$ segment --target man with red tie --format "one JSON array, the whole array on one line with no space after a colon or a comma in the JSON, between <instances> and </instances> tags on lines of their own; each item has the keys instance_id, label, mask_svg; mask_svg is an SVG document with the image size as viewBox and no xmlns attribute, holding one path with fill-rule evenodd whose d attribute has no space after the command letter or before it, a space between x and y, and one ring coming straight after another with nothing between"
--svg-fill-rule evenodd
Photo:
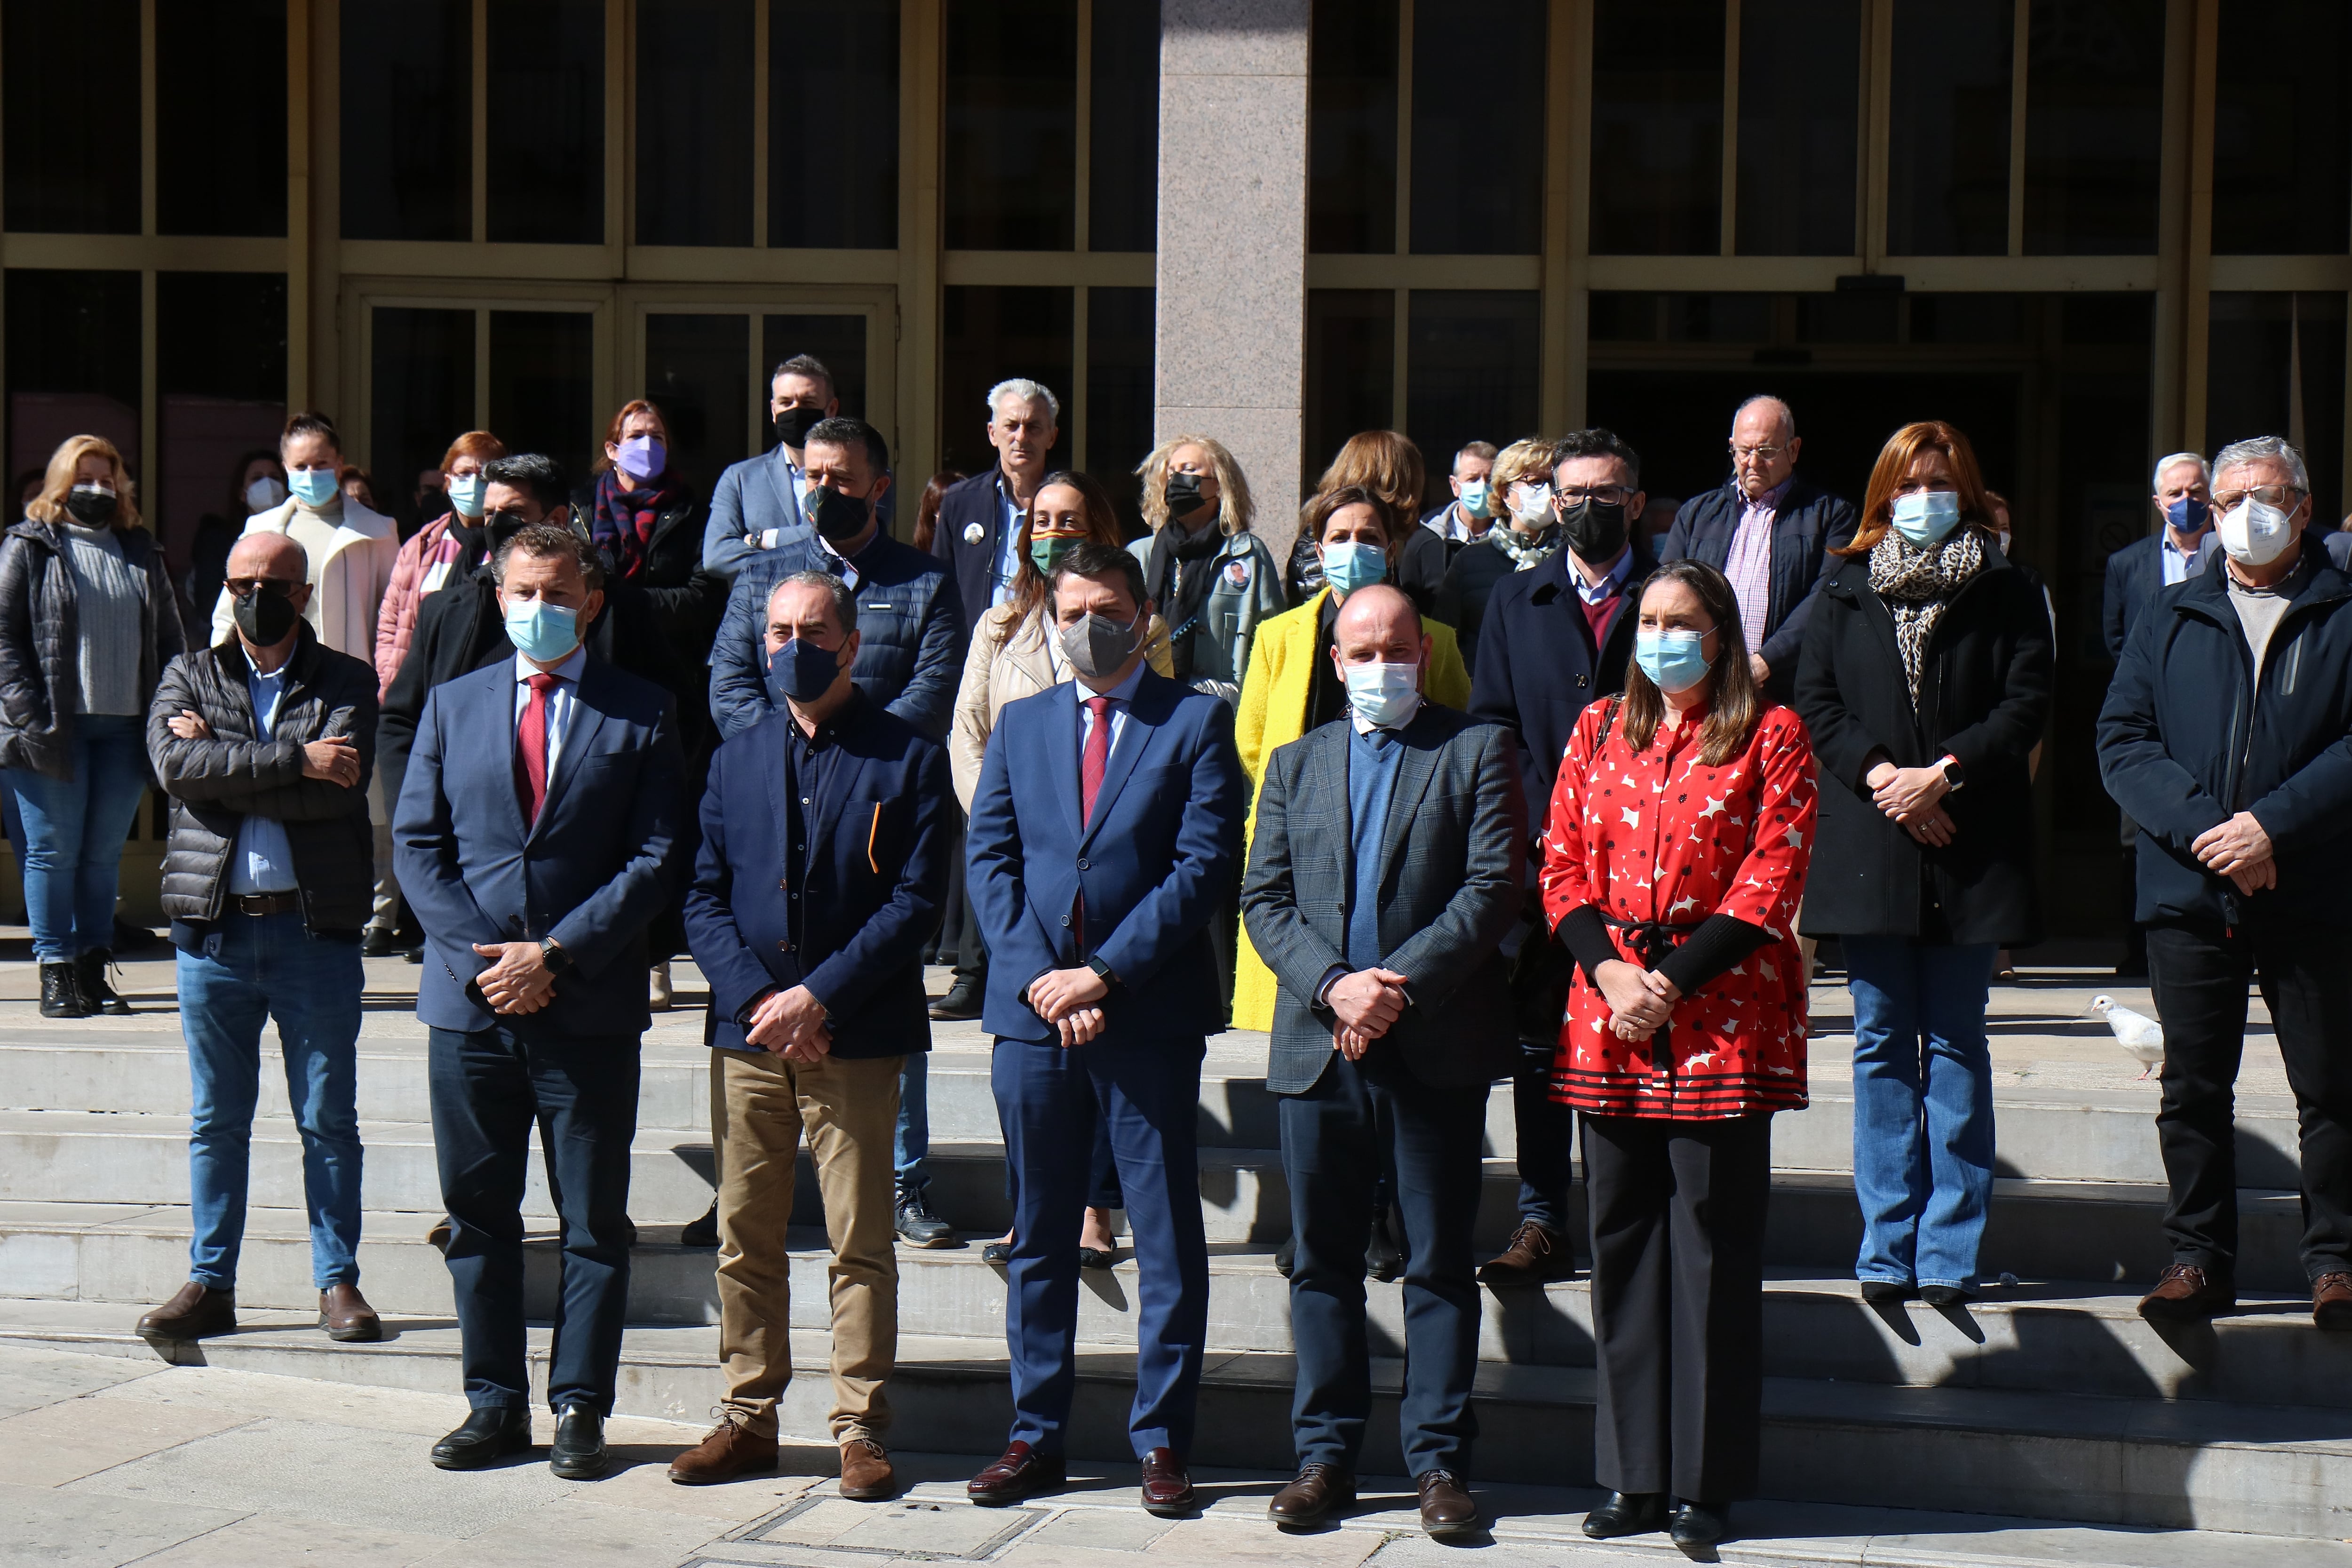
<instances>
[{"instance_id":1,"label":"man with red tie","mask_svg":"<svg viewBox=\"0 0 2352 1568\"><path fill-rule=\"evenodd\" d=\"M425 700L394 818L395 869L428 939L416 1014L429 1026L429 1091L440 1180L454 1235L446 1250L462 1338L462 1370L472 1416L431 1450L441 1468L478 1468L531 1445L520 1211L532 1124L537 1123L563 1227L559 1318L548 1371L548 1397L558 1419L551 1468L561 1477L585 1479L605 1468L603 1421L614 1400L633 1234L626 1209L642 1035L648 1025L646 925L670 901L684 775L672 700L663 689L588 656L579 637L603 604L603 570L595 552L565 528L532 524L513 534L494 559L499 601L515 657L436 686Z\"/></svg>"}]
</instances>

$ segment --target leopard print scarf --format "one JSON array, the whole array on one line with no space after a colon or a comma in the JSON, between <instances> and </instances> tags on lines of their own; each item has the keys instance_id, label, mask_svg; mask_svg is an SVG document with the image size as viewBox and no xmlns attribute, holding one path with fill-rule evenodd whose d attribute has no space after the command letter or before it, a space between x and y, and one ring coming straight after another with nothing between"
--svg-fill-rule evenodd
<instances>
[{"instance_id":1,"label":"leopard print scarf","mask_svg":"<svg viewBox=\"0 0 2352 1568\"><path fill-rule=\"evenodd\" d=\"M1912 703L1917 705L1926 649L1953 594L1985 565L1981 530L1965 524L1934 546L1915 550L1890 529L1870 552L1870 586L1884 601L1893 619Z\"/></svg>"}]
</instances>

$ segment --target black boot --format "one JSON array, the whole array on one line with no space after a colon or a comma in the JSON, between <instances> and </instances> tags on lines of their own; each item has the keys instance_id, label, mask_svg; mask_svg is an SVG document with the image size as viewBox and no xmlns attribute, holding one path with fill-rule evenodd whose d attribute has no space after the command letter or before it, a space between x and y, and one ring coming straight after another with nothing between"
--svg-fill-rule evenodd
<instances>
[{"instance_id":1,"label":"black boot","mask_svg":"<svg viewBox=\"0 0 2352 1568\"><path fill-rule=\"evenodd\" d=\"M527 1408L481 1408L472 1412L465 1423L433 1446L429 1457L434 1466L446 1469L476 1469L496 1463L499 1459L531 1448L530 1413Z\"/></svg>"},{"instance_id":2,"label":"black boot","mask_svg":"<svg viewBox=\"0 0 2352 1568\"><path fill-rule=\"evenodd\" d=\"M91 1010L84 1001L77 980L73 963L46 962L40 964L41 993L39 1016L53 1018L81 1018L91 1016Z\"/></svg>"},{"instance_id":3,"label":"black boot","mask_svg":"<svg viewBox=\"0 0 2352 1568\"><path fill-rule=\"evenodd\" d=\"M106 949L96 949L82 953L74 963L74 975L88 1014L119 1016L131 1016L132 1010L129 1004L112 990L107 980L107 973L111 962L111 953Z\"/></svg>"}]
</instances>

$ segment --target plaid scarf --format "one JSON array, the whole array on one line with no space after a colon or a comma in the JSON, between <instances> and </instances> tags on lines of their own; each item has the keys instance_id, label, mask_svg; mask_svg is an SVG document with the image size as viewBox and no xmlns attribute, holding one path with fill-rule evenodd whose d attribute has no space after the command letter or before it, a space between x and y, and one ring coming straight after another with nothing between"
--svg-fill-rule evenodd
<instances>
[{"instance_id":1,"label":"plaid scarf","mask_svg":"<svg viewBox=\"0 0 2352 1568\"><path fill-rule=\"evenodd\" d=\"M1560 532L1557 524L1550 525L1523 542L1516 530L1506 523L1500 523L1488 529L1486 540L1511 561L1515 572L1529 571L1540 564L1560 547Z\"/></svg>"},{"instance_id":2,"label":"plaid scarf","mask_svg":"<svg viewBox=\"0 0 2352 1568\"><path fill-rule=\"evenodd\" d=\"M1870 585L1885 604L1895 624L1897 644L1914 707L1917 705L1926 648L1953 594L1985 565L1984 533L1975 526L1962 526L1934 546L1915 550L1890 529L1869 553Z\"/></svg>"},{"instance_id":3,"label":"plaid scarf","mask_svg":"<svg viewBox=\"0 0 2352 1568\"><path fill-rule=\"evenodd\" d=\"M597 477L591 540L613 560L617 575L626 579L641 576L646 564L648 548L659 512L680 499L683 488L672 474L666 472L655 481L627 491L621 489L617 470L609 469Z\"/></svg>"}]
</instances>

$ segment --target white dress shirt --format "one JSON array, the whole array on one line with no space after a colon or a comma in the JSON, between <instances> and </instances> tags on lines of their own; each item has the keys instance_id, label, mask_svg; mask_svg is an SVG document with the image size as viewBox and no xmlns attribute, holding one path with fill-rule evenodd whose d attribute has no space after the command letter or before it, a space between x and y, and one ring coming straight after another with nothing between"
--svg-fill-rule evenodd
<instances>
[{"instance_id":1,"label":"white dress shirt","mask_svg":"<svg viewBox=\"0 0 2352 1568\"><path fill-rule=\"evenodd\" d=\"M576 687L586 664L584 647L581 647L548 673L557 677L557 684L547 691L547 737L546 760L549 776L551 780L576 699ZM518 653L514 660L515 698L514 715L518 731L532 694L529 680L542 671Z\"/></svg>"}]
</instances>

